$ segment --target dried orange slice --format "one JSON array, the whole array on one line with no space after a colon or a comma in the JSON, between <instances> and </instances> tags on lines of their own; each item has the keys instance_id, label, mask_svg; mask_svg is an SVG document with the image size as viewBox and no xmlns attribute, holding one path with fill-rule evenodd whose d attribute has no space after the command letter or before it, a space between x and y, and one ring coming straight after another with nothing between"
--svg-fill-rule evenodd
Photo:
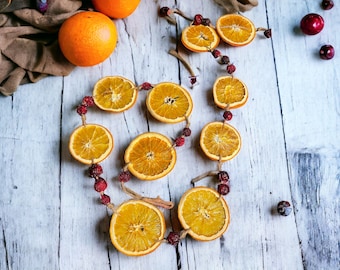
<instances>
[{"instance_id":1,"label":"dried orange slice","mask_svg":"<svg viewBox=\"0 0 340 270\"><path fill-rule=\"evenodd\" d=\"M127 165L127 169L137 178L143 180L155 180L165 176L174 168L176 161L176 152L170 140L165 136L161 134L153 132L147 132L137 136L131 143L130 143L125 152L124 159Z\"/></svg>"},{"instance_id":2,"label":"dried orange slice","mask_svg":"<svg viewBox=\"0 0 340 270\"><path fill-rule=\"evenodd\" d=\"M72 156L81 163L86 164L98 163L104 160L111 152L114 146L114 141L112 136L109 130L104 127L100 125L94 124L87 124L79 127L75 129L72 133L70 137L69 146L69 150Z\"/></svg>"},{"instance_id":3,"label":"dried orange slice","mask_svg":"<svg viewBox=\"0 0 340 270\"><path fill-rule=\"evenodd\" d=\"M132 107L135 103L137 99L138 93L137 88L134 83L127 79L123 77L119 76L108 76L100 79L95 85L93 91L93 96L95 104L101 109L106 111L113 112L122 112Z\"/></svg>"},{"instance_id":4,"label":"dried orange slice","mask_svg":"<svg viewBox=\"0 0 340 270\"><path fill-rule=\"evenodd\" d=\"M248 44L254 39L256 34L256 30L254 24L247 18L241 15L237 14L229 14L222 16L217 20L216 25L216 31L223 41L232 46L243 46Z\"/></svg>"},{"instance_id":5,"label":"dried orange slice","mask_svg":"<svg viewBox=\"0 0 340 270\"><path fill-rule=\"evenodd\" d=\"M213 96L215 104L219 107L223 109L234 109L240 107L246 103L248 99L248 90L246 85L240 80L234 77L230 76L224 76L218 78L215 82L213 88Z\"/></svg>"},{"instance_id":6,"label":"dried orange slice","mask_svg":"<svg viewBox=\"0 0 340 270\"><path fill-rule=\"evenodd\" d=\"M179 220L183 228L188 231L188 234L197 240L204 241L209 241L214 240L222 236L222 235L227 229L230 222L230 215L228 205L222 196L216 191L210 188L204 187L195 187L185 192L181 198L178 207L178 214Z\"/></svg>"},{"instance_id":7,"label":"dried orange slice","mask_svg":"<svg viewBox=\"0 0 340 270\"><path fill-rule=\"evenodd\" d=\"M241 138L239 132L235 128L228 124L224 122L210 122L202 129L200 139L200 145L203 151L207 156L209 158L213 160L224 161L229 160L233 158L239 153L241 145Z\"/></svg>"},{"instance_id":8,"label":"dried orange slice","mask_svg":"<svg viewBox=\"0 0 340 270\"><path fill-rule=\"evenodd\" d=\"M194 52L208 52L214 49L219 45L220 39L220 38L214 28L210 27L211 26L199 25L191 25L187 27L182 31L181 38L182 44L188 49Z\"/></svg>"},{"instance_id":9,"label":"dried orange slice","mask_svg":"<svg viewBox=\"0 0 340 270\"><path fill-rule=\"evenodd\" d=\"M189 117L191 113L193 108L193 104L191 96L188 91L179 85L174 83L168 82L164 82L156 85L153 89L149 91L146 101L146 105L148 110L154 118L162 122L169 123L177 123L185 120Z\"/></svg>"},{"instance_id":10,"label":"dried orange slice","mask_svg":"<svg viewBox=\"0 0 340 270\"><path fill-rule=\"evenodd\" d=\"M146 202L138 200L130 200L120 205L112 215L109 230L111 241L117 250L128 256L140 256L150 253L160 246L166 230L166 226L163 214L158 208Z\"/></svg>"}]
</instances>

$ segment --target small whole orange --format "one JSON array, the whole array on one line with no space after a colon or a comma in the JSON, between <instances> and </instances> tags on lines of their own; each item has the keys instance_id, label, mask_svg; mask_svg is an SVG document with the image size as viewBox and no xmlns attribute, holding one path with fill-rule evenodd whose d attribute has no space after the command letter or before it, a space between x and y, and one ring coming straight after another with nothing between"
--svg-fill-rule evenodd
<instances>
[{"instance_id":1,"label":"small whole orange","mask_svg":"<svg viewBox=\"0 0 340 270\"><path fill-rule=\"evenodd\" d=\"M68 61L77 66L91 66L99 64L108 58L112 53L116 47L118 36L116 27L113 21L109 17L99 12L85 11L76 14L66 19L59 30L58 39L60 48L63 54Z\"/></svg>"},{"instance_id":2,"label":"small whole orange","mask_svg":"<svg viewBox=\"0 0 340 270\"><path fill-rule=\"evenodd\" d=\"M138 6L140 2L140 0L105 0L107 1L99 0L92 0L92 3L95 9L96 10L112 18L118 19L125 18L132 14Z\"/></svg>"}]
</instances>

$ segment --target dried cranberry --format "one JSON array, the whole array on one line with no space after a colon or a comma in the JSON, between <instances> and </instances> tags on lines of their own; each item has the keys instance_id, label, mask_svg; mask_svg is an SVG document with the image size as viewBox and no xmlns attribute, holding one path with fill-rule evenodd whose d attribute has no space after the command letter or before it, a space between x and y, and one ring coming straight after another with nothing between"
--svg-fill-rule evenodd
<instances>
[{"instance_id":1,"label":"dried cranberry","mask_svg":"<svg viewBox=\"0 0 340 270\"><path fill-rule=\"evenodd\" d=\"M174 246L177 246L180 241L180 234L176 232L170 232L166 239L168 242L170 244Z\"/></svg>"},{"instance_id":2,"label":"dried cranberry","mask_svg":"<svg viewBox=\"0 0 340 270\"><path fill-rule=\"evenodd\" d=\"M204 17L200 14L196 14L194 17L193 23L194 25L198 25L202 24L203 18Z\"/></svg>"},{"instance_id":3,"label":"dried cranberry","mask_svg":"<svg viewBox=\"0 0 340 270\"><path fill-rule=\"evenodd\" d=\"M191 134L191 129L187 127L186 126L183 130L182 134L186 137L189 137Z\"/></svg>"},{"instance_id":4,"label":"dried cranberry","mask_svg":"<svg viewBox=\"0 0 340 270\"><path fill-rule=\"evenodd\" d=\"M329 10L333 8L334 4L335 3L331 0L323 0L321 4L321 5L324 10Z\"/></svg>"},{"instance_id":5,"label":"dried cranberry","mask_svg":"<svg viewBox=\"0 0 340 270\"><path fill-rule=\"evenodd\" d=\"M228 64L226 69L228 74L233 74L236 70L236 68L234 64Z\"/></svg>"},{"instance_id":6,"label":"dried cranberry","mask_svg":"<svg viewBox=\"0 0 340 270\"><path fill-rule=\"evenodd\" d=\"M219 50L215 49L211 52L214 58L217 58L221 56L221 52Z\"/></svg>"},{"instance_id":7,"label":"dried cranberry","mask_svg":"<svg viewBox=\"0 0 340 270\"><path fill-rule=\"evenodd\" d=\"M227 184L222 184L222 183L218 185L218 193L222 195L227 195L229 193L230 189L229 185Z\"/></svg>"},{"instance_id":8,"label":"dried cranberry","mask_svg":"<svg viewBox=\"0 0 340 270\"><path fill-rule=\"evenodd\" d=\"M118 177L119 181L122 182L128 182L131 178L131 173L130 175L129 171L125 171L125 170L121 172L120 173Z\"/></svg>"},{"instance_id":9,"label":"dried cranberry","mask_svg":"<svg viewBox=\"0 0 340 270\"><path fill-rule=\"evenodd\" d=\"M220 60L220 63L223 64L229 64L230 62L230 58L228 57L229 56L223 55Z\"/></svg>"},{"instance_id":10,"label":"dried cranberry","mask_svg":"<svg viewBox=\"0 0 340 270\"><path fill-rule=\"evenodd\" d=\"M100 178L96 179L94 186L94 189L98 192L103 192L107 187L107 183L104 178L98 177Z\"/></svg>"},{"instance_id":11,"label":"dried cranberry","mask_svg":"<svg viewBox=\"0 0 340 270\"><path fill-rule=\"evenodd\" d=\"M94 100L92 96L85 96L82 101L82 105L87 106L85 107L90 107L94 105Z\"/></svg>"},{"instance_id":12,"label":"dried cranberry","mask_svg":"<svg viewBox=\"0 0 340 270\"><path fill-rule=\"evenodd\" d=\"M109 204L110 202L111 201L109 196L105 194L101 194L101 203L105 205Z\"/></svg>"},{"instance_id":13,"label":"dried cranberry","mask_svg":"<svg viewBox=\"0 0 340 270\"><path fill-rule=\"evenodd\" d=\"M218 178L221 183L225 184L229 182L229 176L227 172L225 171L219 171L219 173L217 175Z\"/></svg>"},{"instance_id":14,"label":"dried cranberry","mask_svg":"<svg viewBox=\"0 0 340 270\"><path fill-rule=\"evenodd\" d=\"M228 121L230 121L232 119L233 115L231 111L227 110L223 113L223 118Z\"/></svg>"},{"instance_id":15,"label":"dried cranberry","mask_svg":"<svg viewBox=\"0 0 340 270\"><path fill-rule=\"evenodd\" d=\"M85 115L87 112L87 106L83 105L79 105L76 110L79 115Z\"/></svg>"},{"instance_id":16,"label":"dried cranberry","mask_svg":"<svg viewBox=\"0 0 340 270\"><path fill-rule=\"evenodd\" d=\"M103 172L102 166L99 164L93 164L89 167L88 171L88 175L93 178L95 178L102 174Z\"/></svg>"},{"instance_id":17,"label":"dried cranberry","mask_svg":"<svg viewBox=\"0 0 340 270\"><path fill-rule=\"evenodd\" d=\"M164 17L168 15L168 11L171 9L168 7L161 7L159 11L159 15L160 17Z\"/></svg>"},{"instance_id":18,"label":"dried cranberry","mask_svg":"<svg viewBox=\"0 0 340 270\"><path fill-rule=\"evenodd\" d=\"M271 29L266 29L264 32L264 36L267 38L271 38L272 37L272 33Z\"/></svg>"},{"instance_id":19,"label":"dried cranberry","mask_svg":"<svg viewBox=\"0 0 340 270\"><path fill-rule=\"evenodd\" d=\"M181 136L179 138L178 136L175 140L175 145L178 147L183 146L185 142L185 138Z\"/></svg>"},{"instance_id":20,"label":"dried cranberry","mask_svg":"<svg viewBox=\"0 0 340 270\"><path fill-rule=\"evenodd\" d=\"M292 209L290 203L287 201L280 201L277 206L277 210L279 214L283 216L287 216L291 213Z\"/></svg>"},{"instance_id":21,"label":"dried cranberry","mask_svg":"<svg viewBox=\"0 0 340 270\"><path fill-rule=\"evenodd\" d=\"M141 85L141 89L144 90L149 90L153 87L151 83L147 82L145 82Z\"/></svg>"}]
</instances>

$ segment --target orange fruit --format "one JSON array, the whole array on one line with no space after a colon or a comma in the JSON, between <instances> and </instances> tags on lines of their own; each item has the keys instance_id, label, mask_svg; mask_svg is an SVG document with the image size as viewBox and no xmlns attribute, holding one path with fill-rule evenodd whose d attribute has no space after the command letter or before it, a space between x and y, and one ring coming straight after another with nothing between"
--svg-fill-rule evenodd
<instances>
[{"instance_id":1,"label":"orange fruit","mask_svg":"<svg viewBox=\"0 0 340 270\"><path fill-rule=\"evenodd\" d=\"M216 28L217 32L223 41L232 46L243 46L248 44L255 38L256 34L256 29L253 23L247 18L241 15L237 14L228 14L223 16L222 16L217 20L216 24Z\"/></svg>"},{"instance_id":2,"label":"orange fruit","mask_svg":"<svg viewBox=\"0 0 340 270\"><path fill-rule=\"evenodd\" d=\"M112 18L118 19L125 18L132 14L136 9L138 6L140 2L140 0L105 0L107 1L99 0L92 0L92 3L95 9L96 10Z\"/></svg>"},{"instance_id":3,"label":"orange fruit","mask_svg":"<svg viewBox=\"0 0 340 270\"><path fill-rule=\"evenodd\" d=\"M60 48L63 54L68 61L77 66L92 66L101 63L110 56L116 47L117 39L117 31L113 21L102 13L89 11L85 11L76 14L66 19L59 30L58 39Z\"/></svg>"},{"instance_id":4,"label":"orange fruit","mask_svg":"<svg viewBox=\"0 0 340 270\"><path fill-rule=\"evenodd\" d=\"M153 132L146 132L133 139L125 151L124 159L127 165L128 170L137 178L143 180L155 180L165 176L174 168L176 161L176 152L170 140L165 136L161 134Z\"/></svg>"},{"instance_id":5,"label":"orange fruit","mask_svg":"<svg viewBox=\"0 0 340 270\"><path fill-rule=\"evenodd\" d=\"M98 163L104 160L111 152L114 146L113 138L109 130L104 127L100 125L94 124L87 124L79 127L75 129L72 133L70 137L69 144L69 150L71 154L75 159L84 164L89 164Z\"/></svg>"},{"instance_id":6,"label":"orange fruit","mask_svg":"<svg viewBox=\"0 0 340 270\"><path fill-rule=\"evenodd\" d=\"M195 239L201 241L209 241L214 240L222 236L222 235L227 229L230 222L230 215L228 206L223 197L216 191L210 188L204 187L196 187L190 189L184 193L180 200L178 207L178 217L183 229L188 230L188 234Z\"/></svg>"},{"instance_id":7,"label":"orange fruit","mask_svg":"<svg viewBox=\"0 0 340 270\"><path fill-rule=\"evenodd\" d=\"M207 157L213 160L222 161L226 161L231 159L235 157L239 153L241 146L241 138L239 132L235 128L228 124L224 122L212 122L204 126L201 132L200 139L200 145L203 151Z\"/></svg>"},{"instance_id":8,"label":"orange fruit","mask_svg":"<svg viewBox=\"0 0 340 270\"><path fill-rule=\"evenodd\" d=\"M179 85L174 83L168 82L164 82L158 84L151 89L148 93L146 101L146 105L148 110L154 118L162 122L169 123L177 123L185 120L189 117L191 113L193 108L193 104L191 96L188 91Z\"/></svg>"},{"instance_id":9,"label":"orange fruit","mask_svg":"<svg viewBox=\"0 0 340 270\"><path fill-rule=\"evenodd\" d=\"M93 96L95 104L101 109L106 111L113 112L122 112L132 107L135 103L137 99L138 93L137 89L134 83L127 79L123 77L117 76L108 76L103 78L102 78L95 84L93 92Z\"/></svg>"},{"instance_id":10,"label":"orange fruit","mask_svg":"<svg viewBox=\"0 0 340 270\"><path fill-rule=\"evenodd\" d=\"M182 44L188 49L194 52L208 52L214 49L219 45L220 39L220 38L216 32L213 27L202 25L191 25L187 27L182 31L181 38Z\"/></svg>"},{"instance_id":11,"label":"orange fruit","mask_svg":"<svg viewBox=\"0 0 340 270\"><path fill-rule=\"evenodd\" d=\"M215 104L219 107L223 109L232 109L239 108L247 102L248 98L248 90L245 84L240 80L234 77L230 76L218 77L213 86L213 96Z\"/></svg>"},{"instance_id":12,"label":"orange fruit","mask_svg":"<svg viewBox=\"0 0 340 270\"><path fill-rule=\"evenodd\" d=\"M117 250L128 256L138 256L145 255L152 252L160 245L166 230L166 226L163 214L158 208L146 202L138 200L130 200L120 205L112 215L110 225L109 232L112 244L114 245Z\"/></svg>"}]
</instances>

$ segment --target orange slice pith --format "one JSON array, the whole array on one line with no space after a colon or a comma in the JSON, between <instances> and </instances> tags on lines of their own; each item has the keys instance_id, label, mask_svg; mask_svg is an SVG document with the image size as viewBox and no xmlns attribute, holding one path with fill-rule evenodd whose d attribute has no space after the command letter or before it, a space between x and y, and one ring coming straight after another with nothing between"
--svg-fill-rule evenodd
<instances>
[{"instance_id":1,"label":"orange slice pith","mask_svg":"<svg viewBox=\"0 0 340 270\"><path fill-rule=\"evenodd\" d=\"M87 124L79 127L75 129L72 133L70 137L69 146L69 150L71 154L75 159L84 164L98 163L104 160L111 152L114 146L113 138L109 130L102 126L95 124Z\"/></svg>"},{"instance_id":2,"label":"orange slice pith","mask_svg":"<svg viewBox=\"0 0 340 270\"><path fill-rule=\"evenodd\" d=\"M156 207L143 201L131 200L120 205L113 214L111 218L110 227L109 231L112 244L116 247L117 250L128 256L140 256L148 254L158 248L161 243L161 241L164 237L166 229L166 224L162 212Z\"/></svg>"},{"instance_id":3,"label":"orange slice pith","mask_svg":"<svg viewBox=\"0 0 340 270\"><path fill-rule=\"evenodd\" d=\"M200 145L202 149L206 156L212 160L222 161L226 161L231 159L235 157L239 153L241 146L241 138L239 132L235 128L228 124L224 122L212 122L204 126L201 132L200 141Z\"/></svg>"},{"instance_id":4,"label":"orange slice pith","mask_svg":"<svg viewBox=\"0 0 340 270\"><path fill-rule=\"evenodd\" d=\"M152 88L147 95L146 104L148 110L154 118L162 122L169 123L177 123L185 120L189 117L191 113L193 108L193 104L191 96L188 91L179 85L174 83L168 82L164 82L158 84Z\"/></svg>"},{"instance_id":5,"label":"orange slice pith","mask_svg":"<svg viewBox=\"0 0 340 270\"><path fill-rule=\"evenodd\" d=\"M100 79L95 85L93 91L93 96L95 104L101 109L106 111L113 112L122 112L132 107L135 103L137 99L138 93L137 89L133 82L125 78L118 76L108 76Z\"/></svg>"},{"instance_id":6,"label":"orange slice pith","mask_svg":"<svg viewBox=\"0 0 340 270\"><path fill-rule=\"evenodd\" d=\"M222 236L223 233L227 230L230 220L230 215L227 203L221 195L213 189L205 187L195 187L184 193L180 200L178 207L178 216L181 224L184 229L188 230L188 234L196 240L205 241L209 241L214 240Z\"/></svg>"},{"instance_id":7,"label":"orange slice pith","mask_svg":"<svg viewBox=\"0 0 340 270\"><path fill-rule=\"evenodd\" d=\"M217 20L216 25L216 30L219 35L223 41L232 46L243 46L248 44L255 38L256 34L256 30L254 24L247 18L241 15L237 14L228 14L223 16L222 16Z\"/></svg>"},{"instance_id":8,"label":"orange slice pith","mask_svg":"<svg viewBox=\"0 0 340 270\"><path fill-rule=\"evenodd\" d=\"M194 52L208 52L214 49L219 45L220 39L220 38L216 32L213 27L202 25L191 25L187 27L182 31L181 38L182 44L188 49Z\"/></svg>"},{"instance_id":9,"label":"orange slice pith","mask_svg":"<svg viewBox=\"0 0 340 270\"><path fill-rule=\"evenodd\" d=\"M140 135L135 138L130 144L127 148L125 152L124 159L127 165L128 170L136 177L141 180L155 180L165 176L174 168L176 161L176 152L171 142L168 138L161 134L153 132L148 132Z\"/></svg>"},{"instance_id":10,"label":"orange slice pith","mask_svg":"<svg viewBox=\"0 0 340 270\"><path fill-rule=\"evenodd\" d=\"M240 80L234 77L230 76L224 76L218 78L215 82L213 88L213 95L215 104L219 107L223 109L232 109L239 108L247 102L248 98L248 90L245 84Z\"/></svg>"}]
</instances>

